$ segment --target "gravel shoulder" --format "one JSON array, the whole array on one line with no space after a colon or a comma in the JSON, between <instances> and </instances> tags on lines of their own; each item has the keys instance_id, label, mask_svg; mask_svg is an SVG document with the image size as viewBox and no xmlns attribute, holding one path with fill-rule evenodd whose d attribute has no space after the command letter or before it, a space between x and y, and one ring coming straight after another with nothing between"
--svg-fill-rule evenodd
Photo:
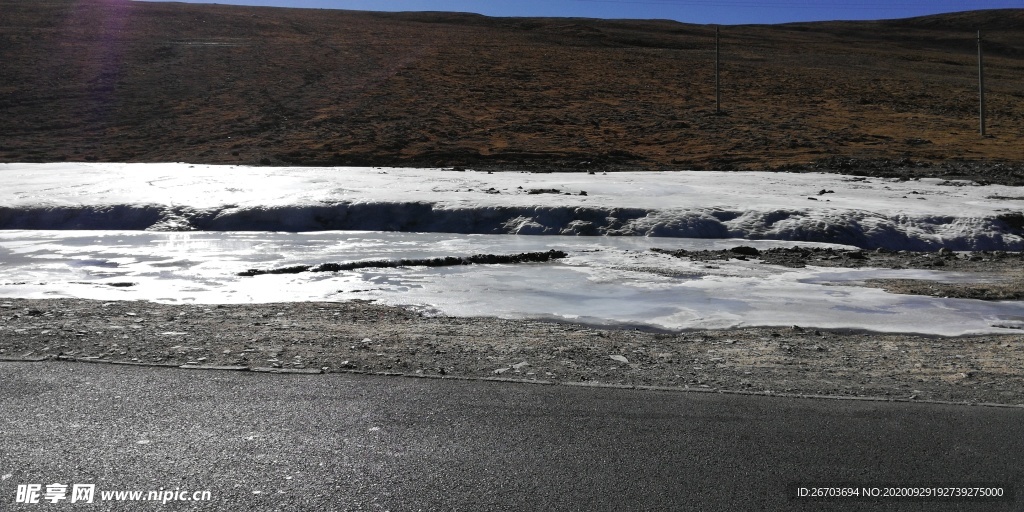
<instances>
[{"instance_id":1,"label":"gravel shoulder","mask_svg":"<svg viewBox=\"0 0 1024 512\"><path fill-rule=\"evenodd\" d=\"M24 300L0 300L0 359L66 358L79 360L170 365L231 366L272 371L383 372L422 376L500 378L557 383L595 383L761 393L949 401L971 403L1024 404L1024 335L987 335L954 338L826 330L801 327L657 332L623 328L611 329L560 322L427 316L412 310L360 301L229 305L173 305L144 302L106 302L78 299Z\"/></svg>"}]
</instances>

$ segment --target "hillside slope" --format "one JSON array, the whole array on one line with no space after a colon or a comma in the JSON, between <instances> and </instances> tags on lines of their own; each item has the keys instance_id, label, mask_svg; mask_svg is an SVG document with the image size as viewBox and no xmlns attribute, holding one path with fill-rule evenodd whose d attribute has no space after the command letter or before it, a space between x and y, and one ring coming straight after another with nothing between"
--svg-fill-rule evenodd
<instances>
[{"instance_id":1,"label":"hillside slope","mask_svg":"<svg viewBox=\"0 0 1024 512\"><path fill-rule=\"evenodd\" d=\"M994 181L1024 184L1024 9L970 12L903 20L722 27L723 114L716 116L714 98L714 28L663 21L611 21L580 19L507 19L448 13L380 13L99 0L0 1L0 162L109 161L332 165L350 164L453 165L504 168L582 169L784 168L815 163L833 168L937 165L953 175L972 173L950 161L997 163ZM989 137L978 136L975 32L985 30Z\"/></svg>"}]
</instances>

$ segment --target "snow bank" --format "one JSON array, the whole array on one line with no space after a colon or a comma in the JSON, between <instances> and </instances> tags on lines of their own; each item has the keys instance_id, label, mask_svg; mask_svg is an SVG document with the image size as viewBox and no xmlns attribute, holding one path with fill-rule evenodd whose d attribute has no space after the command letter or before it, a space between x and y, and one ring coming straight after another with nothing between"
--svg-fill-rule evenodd
<instances>
[{"instance_id":1,"label":"snow bank","mask_svg":"<svg viewBox=\"0 0 1024 512\"><path fill-rule=\"evenodd\" d=\"M972 186L935 180L904 181L825 174L783 174L748 172L659 172L599 174L563 173L546 174L462 172L439 169L349 168L280 168L159 164L69 164L0 164L0 229L108 229L125 230L312 231L339 230L551 235L600 235L785 240L836 243L868 248L923 250L945 247L956 250L1023 250L1024 242L1024 192L1009 186Z\"/></svg>"}]
</instances>

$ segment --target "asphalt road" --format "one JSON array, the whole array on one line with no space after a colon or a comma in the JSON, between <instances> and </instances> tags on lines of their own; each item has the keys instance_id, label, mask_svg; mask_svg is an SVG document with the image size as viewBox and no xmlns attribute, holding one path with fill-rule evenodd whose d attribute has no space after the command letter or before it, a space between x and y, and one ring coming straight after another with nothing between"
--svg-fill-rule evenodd
<instances>
[{"instance_id":1,"label":"asphalt road","mask_svg":"<svg viewBox=\"0 0 1024 512\"><path fill-rule=\"evenodd\" d=\"M1016 486L1018 496L1024 481L1024 410L946 405L820 400L351 375L278 375L68 363L0 363L0 510L689 510L1022 510L1024 500L1006 501L797 501L791 484L919 485L980 483ZM19 484L95 484L95 503L15 504ZM101 491L162 489L210 493L210 501L161 503L100 500Z\"/></svg>"}]
</instances>

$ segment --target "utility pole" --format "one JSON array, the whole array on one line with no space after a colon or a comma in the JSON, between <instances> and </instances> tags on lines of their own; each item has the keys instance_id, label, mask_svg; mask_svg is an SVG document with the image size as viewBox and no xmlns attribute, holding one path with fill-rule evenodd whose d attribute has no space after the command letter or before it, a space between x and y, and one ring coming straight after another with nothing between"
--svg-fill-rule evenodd
<instances>
[{"instance_id":1,"label":"utility pole","mask_svg":"<svg viewBox=\"0 0 1024 512\"><path fill-rule=\"evenodd\" d=\"M716 114L721 114L721 102L720 79L720 40L719 27L716 25L715 36L716 49L715 56L715 77L716 99Z\"/></svg>"},{"instance_id":2,"label":"utility pole","mask_svg":"<svg viewBox=\"0 0 1024 512\"><path fill-rule=\"evenodd\" d=\"M978 60L979 94L979 112L980 134L983 138L986 134L985 109L985 97L984 74L982 42L982 37L980 29L977 34Z\"/></svg>"}]
</instances>

